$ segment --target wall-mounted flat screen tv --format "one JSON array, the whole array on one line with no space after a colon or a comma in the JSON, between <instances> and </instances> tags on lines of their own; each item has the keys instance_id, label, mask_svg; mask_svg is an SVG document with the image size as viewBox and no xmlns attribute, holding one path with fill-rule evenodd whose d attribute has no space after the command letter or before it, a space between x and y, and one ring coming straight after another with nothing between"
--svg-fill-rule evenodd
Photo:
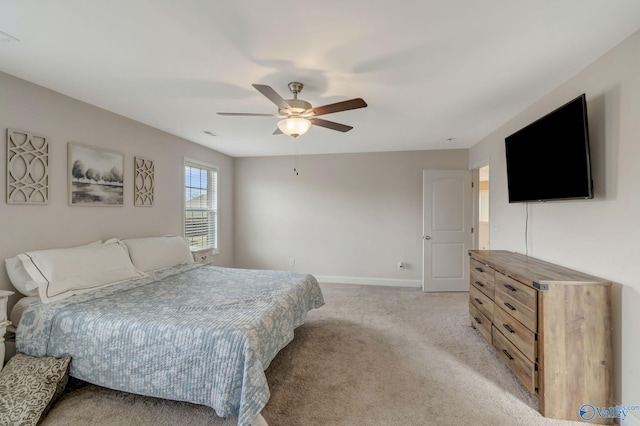
<instances>
[{"instance_id":1,"label":"wall-mounted flat screen tv","mask_svg":"<svg viewBox=\"0 0 640 426\"><path fill-rule=\"evenodd\" d=\"M593 199L593 183L591 173L587 108L585 93L509 136L505 140L509 203L574 199Z\"/></svg>"}]
</instances>

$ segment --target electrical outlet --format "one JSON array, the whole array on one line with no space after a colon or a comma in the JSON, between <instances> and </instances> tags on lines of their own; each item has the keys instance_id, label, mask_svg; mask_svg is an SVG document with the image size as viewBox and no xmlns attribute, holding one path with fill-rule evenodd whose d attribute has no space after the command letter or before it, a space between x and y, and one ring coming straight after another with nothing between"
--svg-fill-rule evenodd
<instances>
[{"instance_id":1,"label":"electrical outlet","mask_svg":"<svg viewBox=\"0 0 640 426\"><path fill-rule=\"evenodd\" d=\"M295 258L290 258L289 261L289 265L291 266L295 266Z\"/></svg>"}]
</instances>

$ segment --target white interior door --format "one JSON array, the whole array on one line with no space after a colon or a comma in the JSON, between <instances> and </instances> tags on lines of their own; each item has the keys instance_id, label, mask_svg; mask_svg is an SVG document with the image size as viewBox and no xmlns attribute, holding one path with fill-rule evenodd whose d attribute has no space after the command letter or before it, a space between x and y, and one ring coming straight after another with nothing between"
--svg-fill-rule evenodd
<instances>
[{"instance_id":1,"label":"white interior door","mask_svg":"<svg viewBox=\"0 0 640 426\"><path fill-rule=\"evenodd\" d=\"M471 171L467 170L423 170L423 291L428 292L455 291L468 291L469 283L469 264L468 251L471 247L473 208L472 204Z\"/></svg>"}]
</instances>

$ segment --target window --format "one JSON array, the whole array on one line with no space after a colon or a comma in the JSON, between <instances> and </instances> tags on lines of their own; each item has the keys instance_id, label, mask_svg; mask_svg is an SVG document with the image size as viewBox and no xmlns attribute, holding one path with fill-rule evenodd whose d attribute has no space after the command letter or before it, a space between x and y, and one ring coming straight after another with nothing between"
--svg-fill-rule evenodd
<instances>
[{"instance_id":1,"label":"window","mask_svg":"<svg viewBox=\"0 0 640 426\"><path fill-rule=\"evenodd\" d=\"M185 177L184 181L185 193L185 210L184 235L192 249L213 248L216 253L218 248L217 239L217 169L213 166L193 160L185 158L184 165Z\"/></svg>"}]
</instances>

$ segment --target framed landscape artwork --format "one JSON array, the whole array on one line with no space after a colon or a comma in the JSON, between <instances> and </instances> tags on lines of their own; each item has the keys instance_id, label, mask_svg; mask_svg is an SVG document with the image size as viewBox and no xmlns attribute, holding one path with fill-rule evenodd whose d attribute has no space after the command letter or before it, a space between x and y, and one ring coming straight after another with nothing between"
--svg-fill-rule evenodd
<instances>
[{"instance_id":1,"label":"framed landscape artwork","mask_svg":"<svg viewBox=\"0 0 640 426\"><path fill-rule=\"evenodd\" d=\"M120 153L70 142L68 146L68 180L69 204L75 206L123 206L123 186L124 156Z\"/></svg>"}]
</instances>

